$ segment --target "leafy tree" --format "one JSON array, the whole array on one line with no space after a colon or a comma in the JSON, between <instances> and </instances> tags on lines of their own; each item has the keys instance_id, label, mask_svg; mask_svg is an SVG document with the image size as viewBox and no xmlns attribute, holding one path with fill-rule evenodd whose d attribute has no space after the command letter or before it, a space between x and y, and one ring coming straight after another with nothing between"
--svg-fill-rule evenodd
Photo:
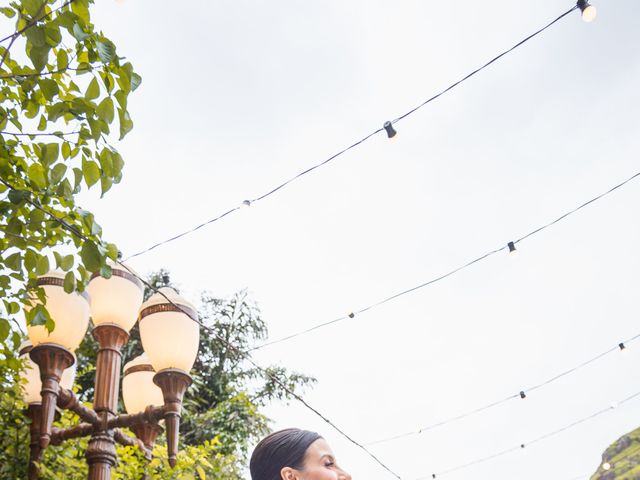
<instances>
[{"instance_id":1,"label":"leafy tree","mask_svg":"<svg viewBox=\"0 0 640 480\"><path fill-rule=\"evenodd\" d=\"M0 13L15 23L15 32L0 41L0 298L0 358L14 369L18 366L14 354L20 340L15 316L34 293L42 297L42 289L34 289L36 277L55 267L67 272L64 284L67 291L82 290L91 272L101 271L106 275L111 274L105 260L118 256L115 245L102 242L101 229L91 213L78 207L75 197L83 188L99 186L102 196L122 178L123 158L110 142L117 121L117 138L122 139L134 126L127 109L128 96L142 81L130 62L117 55L115 44L91 23L89 7L93 0L72 0L62 3L51 0L15 0L0 9ZM38 306L27 313L27 321L52 328L53 324L44 307Z\"/></svg>"}]
</instances>

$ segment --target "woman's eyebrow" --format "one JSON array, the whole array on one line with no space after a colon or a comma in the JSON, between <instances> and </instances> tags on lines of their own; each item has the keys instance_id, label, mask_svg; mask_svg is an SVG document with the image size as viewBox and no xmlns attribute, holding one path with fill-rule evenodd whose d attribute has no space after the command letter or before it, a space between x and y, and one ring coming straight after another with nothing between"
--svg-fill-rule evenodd
<instances>
[{"instance_id":1,"label":"woman's eyebrow","mask_svg":"<svg viewBox=\"0 0 640 480\"><path fill-rule=\"evenodd\" d=\"M335 460L334 456L331 454L326 453L328 454L324 454L321 456L321 460L325 458L326 457L332 460Z\"/></svg>"}]
</instances>

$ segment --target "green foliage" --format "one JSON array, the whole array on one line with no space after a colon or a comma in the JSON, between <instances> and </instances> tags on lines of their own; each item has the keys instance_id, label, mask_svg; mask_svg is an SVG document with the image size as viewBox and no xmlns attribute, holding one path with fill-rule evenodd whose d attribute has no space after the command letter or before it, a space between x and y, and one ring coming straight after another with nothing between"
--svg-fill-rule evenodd
<instances>
[{"instance_id":1,"label":"green foliage","mask_svg":"<svg viewBox=\"0 0 640 480\"><path fill-rule=\"evenodd\" d=\"M67 272L65 290L82 290L92 271L105 271L107 258L116 259L117 247L102 241L100 227L91 214L78 208L74 197L84 188L99 188L102 195L121 180L124 161L110 141L114 127L116 138L123 138L133 127L127 108L128 95L140 84L140 76L134 72L132 65L117 54L115 45L91 23L89 7L93 0L76 0L64 3L51 0L15 0L0 9L6 23L15 23L15 33L0 45L0 296L3 300L0 309L0 344L3 358L12 358L16 345L7 344L9 326L12 318L34 294L35 278L54 267ZM39 310L28 315L27 321L53 326L47 315Z\"/></svg>"},{"instance_id":2,"label":"green foliage","mask_svg":"<svg viewBox=\"0 0 640 480\"><path fill-rule=\"evenodd\" d=\"M640 428L639 428L623 436L606 449L602 456L602 461L596 472L592 475L591 480L634 480L640 477Z\"/></svg>"},{"instance_id":3,"label":"green foliage","mask_svg":"<svg viewBox=\"0 0 640 480\"><path fill-rule=\"evenodd\" d=\"M21 364L10 366L5 362L0 362L0 417L2 421L0 431L0 479L22 479L27 478L27 464L24 460L29 458L29 421L23 412L26 406L22 400L19 384L18 370Z\"/></svg>"}]
</instances>

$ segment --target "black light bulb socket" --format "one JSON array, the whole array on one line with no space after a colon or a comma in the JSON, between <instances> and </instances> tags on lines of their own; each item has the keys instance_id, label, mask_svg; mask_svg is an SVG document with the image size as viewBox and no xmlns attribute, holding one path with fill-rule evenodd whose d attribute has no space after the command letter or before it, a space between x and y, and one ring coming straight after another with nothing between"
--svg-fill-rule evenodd
<instances>
[{"instance_id":1,"label":"black light bulb socket","mask_svg":"<svg viewBox=\"0 0 640 480\"><path fill-rule=\"evenodd\" d=\"M626 347L624 343L622 341L618 346L620 350L624 350Z\"/></svg>"},{"instance_id":2,"label":"black light bulb socket","mask_svg":"<svg viewBox=\"0 0 640 480\"><path fill-rule=\"evenodd\" d=\"M509 252L511 253L516 251L516 249L515 245L513 241L509 241L508 244Z\"/></svg>"},{"instance_id":3,"label":"black light bulb socket","mask_svg":"<svg viewBox=\"0 0 640 480\"><path fill-rule=\"evenodd\" d=\"M166 286L169 286L170 282L170 275L168 274L163 274L162 277L163 284Z\"/></svg>"},{"instance_id":4,"label":"black light bulb socket","mask_svg":"<svg viewBox=\"0 0 640 480\"><path fill-rule=\"evenodd\" d=\"M581 11L582 12L589 6L590 6L589 2L586 0L578 0L576 4L577 6Z\"/></svg>"},{"instance_id":5,"label":"black light bulb socket","mask_svg":"<svg viewBox=\"0 0 640 480\"><path fill-rule=\"evenodd\" d=\"M386 121L383 126L386 132L387 132L388 138L393 138L397 133L397 132L393 127L392 123L390 121Z\"/></svg>"},{"instance_id":6,"label":"black light bulb socket","mask_svg":"<svg viewBox=\"0 0 640 480\"><path fill-rule=\"evenodd\" d=\"M526 397L526 395L524 391L520 391L519 394L521 399L525 399Z\"/></svg>"}]
</instances>

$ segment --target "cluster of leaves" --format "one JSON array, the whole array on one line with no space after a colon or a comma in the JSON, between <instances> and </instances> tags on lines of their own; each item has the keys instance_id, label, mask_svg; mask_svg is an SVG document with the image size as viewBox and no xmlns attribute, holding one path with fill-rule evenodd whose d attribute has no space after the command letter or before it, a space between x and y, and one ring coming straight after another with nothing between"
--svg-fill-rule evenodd
<instances>
[{"instance_id":1,"label":"cluster of leaves","mask_svg":"<svg viewBox=\"0 0 640 480\"><path fill-rule=\"evenodd\" d=\"M153 458L148 462L137 447L116 445L118 464L112 472L112 480L127 480L145 478L149 480L164 480L177 478L187 480L225 480L242 477L237 469L237 463L233 457L221 454L217 438L212 439L196 446L184 446L178 453L176 467L172 469L168 463L166 445L162 439L157 442L153 450ZM42 462L39 465L40 479L45 480L60 480L63 476L65 480L85 480L89 471L85 458L88 439L84 438L67 442L62 446L48 448ZM75 421L71 415L65 413L60 422L62 426L72 426ZM125 433L132 436L131 432L125 429Z\"/></svg>"},{"instance_id":2,"label":"cluster of leaves","mask_svg":"<svg viewBox=\"0 0 640 480\"><path fill-rule=\"evenodd\" d=\"M111 275L107 259L117 259L117 247L101 240L102 231L93 215L77 206L75 196L84 188L99 186L102 195L122 179L123 158L109 142L116 122L119 129L115 138L123 138L134 126L127 109L128 96L142 82L132 65L117 55L115 44L91 24L89 9L90 0L73 0L60 4L54 0L16 0L0 9L0 13L15 23L15 33L0 42L0 234L0 341L3 357L12 358L19 337L10 335L17 327L11 324L15 315L37 294L44 304L43 292L35 288L35 278L54 268L67 272L64 281L65 291L82 290L92 272L100 271L105 277ZM27 322L52 328L54 323L41 305L27 310Z\"/></svg>"}]
</instances>

